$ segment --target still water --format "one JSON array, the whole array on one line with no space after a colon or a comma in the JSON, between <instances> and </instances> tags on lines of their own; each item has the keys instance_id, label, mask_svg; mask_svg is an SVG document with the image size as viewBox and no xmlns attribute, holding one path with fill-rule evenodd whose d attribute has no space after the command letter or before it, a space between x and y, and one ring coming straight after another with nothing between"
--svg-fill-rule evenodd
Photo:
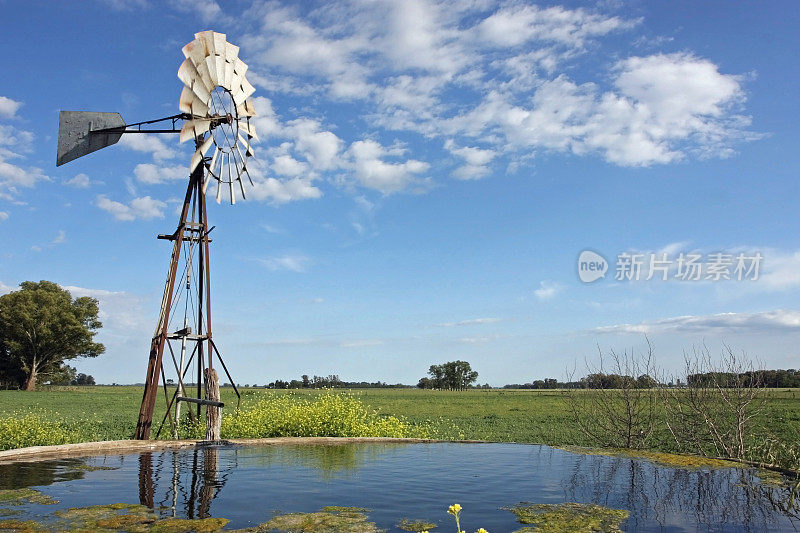
<instances>
[{"instance_id":1,"label":"still water","mask_svg":"<svg viewBox=\"0 0 800 533\"><path fill-rule=\"evenodd\" d=\"M500 508L522 502L559 504L565 502L591 503L629 511L630 517L620 526L627 531L800 531L797 495L790 492L790 487L762 484L755 469L732 468L687 470L660 466L640 459L578 454L539 445L434 443L430 444L369 444L326 446L224 446L0 465L0 489L32 487L60 502L56 505L28 504L21 508L20 519L37 519L58 509L113 503L142 503L165 517L195 518L220 517L231 519L226 529L250 527L267 521L278 512L315 512L325 506L369 507L368 519L387 531L399 531L395 525L402 519L422 519L437 524L441 532L455 531L454 523L445 510L452 503L462 504L462 528L470 532L482 527L493 533L513 531L522 527L513 514Z\"/></svg>"}]
</instances>

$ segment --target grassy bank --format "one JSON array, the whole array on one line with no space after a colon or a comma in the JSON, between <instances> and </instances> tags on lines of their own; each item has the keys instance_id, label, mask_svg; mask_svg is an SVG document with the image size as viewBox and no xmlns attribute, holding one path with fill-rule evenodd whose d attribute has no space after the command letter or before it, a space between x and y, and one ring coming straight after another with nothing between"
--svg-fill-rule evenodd
<instances>
[{"instance_id":1,"label":"grassy bank","mask_svg":"<svg viewBox=\"0 0 800 533\"><path fill-rule=\"evenodd\" d=\"M362 404L377 412L379 418L398 416L411 427L437 438L537 443L556 445L590 445L574 424L567 404L561 391L508 390L435 391L412 389L366 389L353 392ZM31 412L36 414L38 420L49 421L67 432L59 435L60 440L78 441L122 439L131 437L141 399L142 389L134 386L94 387L53 387L33 392L13 391L0 391L0 418L21 417ZM796 440L800 424L800 389L779 389L767 391L766 422L774 435L787 441ZM242 394L242 409L248 409L271 394L287 400L312 401L323 392L316 390L268 391L264 389L243 389ZM234 411L236 399L232 389L222 389L222 400L227 403L223 414L229 416ZM155 425L161 421L165 407L162 393L156 404ZM657 448L667 451L673 449L666 434L656 440ZM168 426L161 436L169 436Z\"/></svg>"}]
</instances>

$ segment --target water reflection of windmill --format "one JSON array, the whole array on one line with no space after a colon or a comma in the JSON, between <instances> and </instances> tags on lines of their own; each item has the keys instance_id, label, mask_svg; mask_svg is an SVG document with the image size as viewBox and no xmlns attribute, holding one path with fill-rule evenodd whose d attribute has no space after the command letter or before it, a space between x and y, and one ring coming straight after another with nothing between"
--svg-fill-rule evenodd
<instances>
[{"instance_id":1,"label":"water reflection of windmill","mask_svg":"<svg viewBox=\"0 0 800 533\"><path fill-rule=\"evenodd\" d=\"M214 445L196 447L192 450L175 450L159 452L146 452L139 455L138 486L140 503L159 512L163 516L193 518L207 518L211 516L211 507L213 502L225 486L228 477L236 466L236 454L224 454L220 463L220 448Z\"/></svg>"},{"instance_id":2,"label":"water reflection of windmill","mask_svg":"<svg viewBox=\"0 0 800 533\"><path fill-rule=\"evenodd\" d=\"M247 167L248 158L254 154L250 142L257 137L250 118L256 115L250 99L255 89L246 79L247 65L238 58L239 48L227 42L224 34L206 31L195 34L195 39L182 48L186 58L177 73L184 86L180 99L180 114L128 125L118 113L78 112L62 111L60 115L57 166L117 142L124 133L180 133L181 142L194 139L196 148L188 167L189 181L177 228L173 233L157 237L174 242L156 329L152 338L144 391L135 434L136 439L149 439L160 378L163 383L167 407L165 419L169 418L174 433L179 422L180 402L196 403L199 418L202 404L207 406L207 418L219 417L218 408L223 407L214 388L217 373L212 369L215 354L230 382L234 383L212 338L210 298L209 232L205 196L212 179L216 184L215 196L218 203L224 195L233 205L238 194L245 198L244 175L252 183ZM178 387L170 399L162 361L165 347L169 350L177 375ZM196 394L189 393L183 384L187 374L196 381ZM147 129L160 122L170 122L172 127L165 129ZM181 344L177 356L171 341ZM188 373L196 366L196 377ZM204 398L203 383L207 386Z\"/></svg>"}]
</instances>

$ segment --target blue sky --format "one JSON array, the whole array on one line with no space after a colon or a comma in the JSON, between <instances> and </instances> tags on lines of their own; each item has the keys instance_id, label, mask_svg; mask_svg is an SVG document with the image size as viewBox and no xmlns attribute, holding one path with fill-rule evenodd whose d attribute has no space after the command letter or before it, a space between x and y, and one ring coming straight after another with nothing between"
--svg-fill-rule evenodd
<instances>
[{"instance_id":1,"label":"blue sky","mask_svg":"<svg viewBox=\"0 0 800 533\"><path fill-rule=\"evenodd\" d=\"M669 370L680 368L683 352L704 342L717 354L724 342L771 367L798 368L800 270L798 155L800 8L795 2L620 2L544 4L517 2L215 2L113 0L75 3L1 1L5 76L0 84L0 291L7 292L26 280L46 279L100 299L106 355L76 365L102 382L142 382L170 251L155 235L174 231L192 149L174 136L125 136L119 144L55 168L58 110L119 111L129 123L178 113L180 47L206 28L225 33L249 65L248 78L256 87L257 166L247 202L211 204L214 336L237 382L261 384L302 374L339 374L343 379L415 383L433 363L463 358L492 386L558 376L602 350L641 350L649 336L659 364ZM577 260L583 250L595 251L608 262L606 276L588 284L579 280ZM645 265L639 280L615 280L620 254L638 255ZM676 279L679 255L696 254L704 267L699 280ZM758 271L739 281L734 274L736 258L762 256ZM667 280L647 278L650 255L668 260ZM707 279L715 253L728 258L728 279Z\"/></svg>"}]
</instances>

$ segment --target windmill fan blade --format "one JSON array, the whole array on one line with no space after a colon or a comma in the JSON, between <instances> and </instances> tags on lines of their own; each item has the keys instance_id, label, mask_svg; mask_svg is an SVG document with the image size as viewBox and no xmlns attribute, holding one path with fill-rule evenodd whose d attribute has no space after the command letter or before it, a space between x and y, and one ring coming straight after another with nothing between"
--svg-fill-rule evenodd
<instances>
[{"instance_id":1,"label":"windmill fan blade","mask_svg":"<svg viewBox=\"0 0 800 533\"><path fill-rule=\"evenodd\" d=\"M228 42L225 42L225 52L223 56L228 62L234 63L238 58L238 54L240 49L239 47Z\"/></svg>"},{"instance_id":2,"label":"windmill fan blade","mask_svg":"<svg viewBox=\"0 0 800 533\"><path fill-rule=\"evenodd\" d=\"M230 195L231 205L235 205L235 194L233 185L233 181L231 167L231 156L232 155L228 154L227 168L228 174L228 180ZM235 159L234 162L235 165Z\"/></svg>"},{"instance_id":3,"label":"windmill fan blade","mask_svg":"<svg viewBox=\"0 0 800 533\"><path fill-rule=\"evenodd\" d=\"M221 180L217 180L216 203L217 201L218 205L221 201Z\"/></svg>"},{"instance_id":4,"label":"windmill fan blade","mask_svg":"<svg viewBox=\"0 0 800 533\"><path fill-rule=\"evenodd\" d=\"M184 142L187 140L199 137L210 129L211 119L197 118L192 120L186 121L182 127L180 134L180 142Z\"/></svg>"},{"instance_id":5,"label":"windmill fan blade","mask_svg":"<svg viewBox=\"0 0 800 533\"><path fill-rule=\"evenodd\" d=\"M255 187L254 183L251 176L250 177L249 171L245 168L247 167L243 167L242 173L247 175L248 179L250 183L251 187Z\"/></svg>"},{"instance_id":6,"label":"windmill fan blade","mask_svg":"<svg viewBox=\"0 0 800 533\"><path fill-rule=\"evenodd\" d=\"M191 60L186 58L179 68L177 76L183 83L186 87L191 87L195 80L199 78L200 76L194 64Z\"/></svg>"},{"instance_id":7,"label":"windmill fan blade","mask_svg":"<svg viewBox=\"0 0 800 533\"><path fill-rule=\"evenodd\" d=\"M250 124L248 120L240 120L238 124L239 131L244 131L247 135L253 139L258 140L256 133L254 124Z\"/></svg>"},{"instance_id":8,"label":"windmill fan blade","mask_svg":"<svg viewBox=\"0 0 800 533\"><path fill-rule=\"evenodd\" d=\"M217 181L219 181L219 171L215 169L219 160L221 162L222 158L218 157L220 153L219 148L216 148L214 154L208 167L208 171L206 177L203 187L203 194L206 194L207 189L210 182L213 177Z\"/></svg>"},{"instance_id":9,"label":"windmill fan blade","mask_svg":"<svg viewBox=\"0 0 800 533\"><path fill-rule=\"evenodd\" d=\"M211 93L207 89L202 81L199 78L194 80L194 81L191 85L187 86L197 98L201 102L205 105L208 106L211 99Z\"/></svg>"},{"instance_id":10,"label":"windmill fan blade","mask_svg":"<svg viewBox=\"0 0 800 533\"><path fill-rule=\"evenodd\" d=\"M214 62L216 70L217 81L219 86L224 86L225 74L226 70L225 68L226 60L221 56L214 56Z\"/></svg>"},{"instance_id":11,"label":"windmill fan blade","mask_svg":"<svg viewBox=\"0 0 800 533\"><path fill-rule=\"evenodd\" d=\"M202 160L205 154L213 143L213 136L209 135L207 139L203 143L196 151L193 155L190 162L190 172L194 171L197 166Z\"/></svg>"},{"instance_id":12,"label":"windmill fan blade","mask_svg":"<svg viewBox=\"0 0 800 533\"><path fill-rule=\"evenodd\" d=\"M208 67L205 61L195 66L198 73L200 79L209 92L213 90L215 86L211 78L211 75L208 69Z\"/></svg>"},{"instance_id":13,"label":"windmill fan blade","mask_svg":"<svg viewBox=\"0 0 800 533\"><path fill-rule=\"evenodd\" d=\"M240 131L238 134L239 143L240 141L244 146L246 150L246 155L249 156L254 156L254 153L247 139L246 140Z\"/></svg>"},{"instance_id":14,"label":"windmill fan blade","mask_svg":"<svg viewBox=\"0 0 800 533\"><path fill-rule=\"evenodd\" d=\"M255 109L251 101L247 100L241 104L236 104L237 114L241 117L248 117L257 116Z\"/></svg>"},{"instance_id":15,"label":"windmill fan blade","mask_svg":"<svg viewBox=\"0 0 800 533\"><path fill-rule=\"evenodd\" d=\"M237 105L243 102L248 98L255 92L255 88L244 77L242 80L241 86L234 89L232 89L232 97L234 101Z\"/></svg>"},{"instance_id":16,"label":"windmill fan blade","mask_svg":"<svg viewBox=\"0 0 800 533\"><path fill-rule=\"evenodd\" d=\"M214 54L214 32L211 30L206 30L206 31L195 33L195 40L200 43L203 47L204 52L206 56Z\"/></svg>"},{"instance_id":17,"label":"windmill fan blade","mask_svg":"<svg viewBox=\"0 0 800 533\"><path fill-rule=\"evenodd\" d=\"M242 173L246 170L245 167L245 161L243 158L241 161L242 168L240 172L239 167L239 162L236 158L234 153L233 161L236 177L235 181L238 182L242 197L243 200L246 200L246 196L245 189L243 181L241 177ZM241 158L241 153L237 147L237 152Z\"/></svg>"},{"instance_id":18,"label":"windmill fan blade","mask_svg":"<svg viewBox=\"0 0 800 533\"><path fill-rule=\"evenodd\" d=\"M196 66L202 63L207 55L204 43L200 40L195 38L195 40L185 45L182 49L184 56L192 62Z\"/></svg>"},{"instance_id":19,"label":"windmill fan blade","mask_svg":"<svg viewBox=\"0 0 800 533\"><path fill-rule=\"evenodd\" d=\"M210 75L210 80L214 86L219 86L218 69L217 71L216 56L211 55L205 58L204 62L208 71Z\"/></svg>"},{"instance_id":20,"label":"windmill fan blade","mask_svg":"<svg viewBox=\"0 0 800 533\"><path fill-rule=\"evenodd\" d=\"M215 167L218 157L221 152L219 148L215 148L214 153L208 167L209 174L217 178L218 176L214 171Z\"/></svg>"},{"instance_id":21,"label":"windmill fan blade","mask_svg":"<svg viewBox=\"0 0 800 533\"><path fill-rule=\"evenodd\" d=\"M224 74L222 82L222 86L229 90L230 89L234 74L234 66L231 62L226 60L224 63Z\"/></svg>"},{"instance_id":22,"label":"windmill fan blade","mask_svg":"<svg viewBox=\"0 0 800 533\"><path fill-rule=\"evenodd\" d=\"M205 176L203 183L202 190L203 194L205 195L209 184L212 178L212 175L210 169L209 169Z\"/></svg>"},{"instance_id":23,"label":"windmill fan blade","mask_svg":"<svg viewBox=\"0 0 800 533\"><path fill-rule=\"evenodd\" d=\"M236 148L236 152L238 155L240 160L242 161L243 171L246 171L246 160L245 156L243 156L239 147L238 142L235 148Z\"/></svg>"},{"instance_id":24,"label":"windmill fan blade","mask_svg":"<svg viewBox=\"0 0 800 533\"><path fill-rule=\"evenodd\" d=\"M191 88L185 86L181 94L179 105L180 110L186 113L202 116L207 115L209 109L207 103L200 100Z\"/></svg>"},{"instance_id":25,"label":"windmill fan blade","mask_svg":"<svg viewBox=\"0 0 800 533\"><path fill-rule=\"evenodd\" d=\"M231 81L231 87L240 87L243 80L248 69L248 65L239 59L237 58L234 62L234 73L233 77Z\"/></svg>"},{"instance_id":26,"label":"windmill fan blade","mask_svg":"<svg viewBox=\"0 0 800 533\"><path fill-rule=\"evenodd\" d=\"M212 32L213 38L213 48L214 54L220 56L225 57L226 49L226 34Z\"/></svg>"}]
</instances>

